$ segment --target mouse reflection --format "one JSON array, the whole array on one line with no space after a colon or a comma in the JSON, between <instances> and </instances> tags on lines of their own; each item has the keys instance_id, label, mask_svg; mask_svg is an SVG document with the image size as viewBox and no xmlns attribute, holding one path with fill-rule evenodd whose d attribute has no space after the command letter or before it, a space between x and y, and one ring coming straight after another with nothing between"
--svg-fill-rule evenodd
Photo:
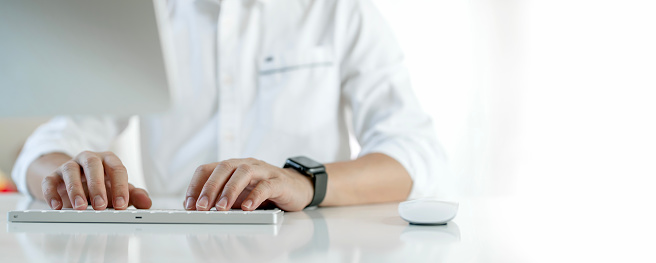
<instances>
[{"instance_id":1,"label":"mouse reflection","mask_svg":"<svg viewBox=\"0 0 656 263\"><path fill-rule=\"evenodd\" d=\"M306 255L318 252L317 249L321 247L329 248L337 256L333 261L348 262L408 262L408 255L421 255L422 261L427 262L441 262L443 258L447 257L451 244L460 242L460 232L458 226L454 221L445 225L427 226L410 225L398 216L389 216L389 208L396 209L396 204L386 204L369 206L366 213L363 217L360 206L320 209L308 213L315 219L315 236L329 237L328 241L313 239L314 246L306 246L306 250L295 251L292 255L307 260L311 258ZM353 213L362 216L352 217ZM325 229L323 234L321 229Z\"/></svg>"}]
</instances>

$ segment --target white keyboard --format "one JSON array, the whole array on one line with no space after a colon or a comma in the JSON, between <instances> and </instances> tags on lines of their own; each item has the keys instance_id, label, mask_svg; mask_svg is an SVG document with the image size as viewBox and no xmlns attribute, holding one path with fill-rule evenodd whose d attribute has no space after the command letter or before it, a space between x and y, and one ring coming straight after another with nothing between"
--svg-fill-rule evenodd
<instances>
[{"instance_id":1,"label":"white keyboard","mask_svg":"<svg viewBox=\"0 0 656 263\"><path fill-rule=\"evenodd\" d=\"M8 212L8 222L38 222L43 223L47 222L68 223L146 223L181 224L278 224L282 222L284 212L280 209L247 211L238 210L222 211L197 211L175 210L139 210L135 209L119 210L108 209L100 211L96 211L91 209L83 210L61 209L63 210L32 210L12 211Z\"/></svg>"}]
</instances>

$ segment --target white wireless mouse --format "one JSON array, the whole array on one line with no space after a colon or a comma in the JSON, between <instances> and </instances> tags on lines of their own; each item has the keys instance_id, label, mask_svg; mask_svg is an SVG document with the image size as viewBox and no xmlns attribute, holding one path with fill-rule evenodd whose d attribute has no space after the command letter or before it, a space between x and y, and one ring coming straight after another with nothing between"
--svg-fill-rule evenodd
<instances>
[{"instance_id":1,"label":"white wireless mouse","mask_svg":"<svg viewBox=\"0 0 656 263\"><path fill-rule=\"evenodd\" d=\"M434 200L436 199L418 199L409 201L401 202L398 209L399 215L406 221L412 224L425 225L445 224L456 216L458 208L458 203Z\"/></svg>"}]
</instances>

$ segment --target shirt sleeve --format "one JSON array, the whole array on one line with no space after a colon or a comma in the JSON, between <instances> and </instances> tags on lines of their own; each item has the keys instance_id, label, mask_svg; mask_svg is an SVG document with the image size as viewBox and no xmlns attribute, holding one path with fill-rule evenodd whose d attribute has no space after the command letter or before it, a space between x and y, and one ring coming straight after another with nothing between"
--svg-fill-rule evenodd
<instances>
[{"instance_id":1,"label":"shirt sleeve","mask_svg":"<svg viewBox=\"0 0 656 263\"><path fill-rule=\"evenodd\" d=\"M27 187L26 176L27 168L33 161L46 154L58 152L64 153L72 157L85 150L94 151L107 151L114 140L127 126L129 118L95 117L69 116L59 116L52 119L48 122L38 127L25 143L12 171L12 177L19 191L27 195L31 196Z\"/></svg>"},{"instance_id":2,"label":"shirt sleeve","mask_svg":"<svg viewBox=\"0 0 656 263\"><path fill-rule=\"evenodd\" d=\"M342 25L344 34L339 42L347 44L341 46L341 73L343 98L352 115L353 131L361 147L360 156L372 153L383 153L393 158L403 165L412 178L413 184L408 200L424 197L447 197L452 188L445 182L449 182L445 155L437 139L430 116L422 110L412 90L407 70L403 67L403 55L390 29L374 5L368 0L360 1L342 1L354 5L343 11L348 13Z\"/></svg>"}]
</instances>

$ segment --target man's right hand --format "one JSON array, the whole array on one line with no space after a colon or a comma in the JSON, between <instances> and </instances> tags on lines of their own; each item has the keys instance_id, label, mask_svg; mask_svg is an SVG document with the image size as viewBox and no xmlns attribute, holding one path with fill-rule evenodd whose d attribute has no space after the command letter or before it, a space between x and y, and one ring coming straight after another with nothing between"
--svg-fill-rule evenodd
<instances>
[{"instance_id":1,"label":"man's right hand","mask_svg":"<svg viewBox=\"0 0 656 263\"><path fill-rule=\"evenodd\" d=\"M54 165L58 165L54 172L50 169L51 174L41 180L41 188L44 200L49 204L52 209L73 208L77 210L85 210L90 203L95 210L103 210L108 207L120 210L126 209L130 204L140 209L151 208L152 202L145 189L136 188L128 182L127 170L118 157L113 152L95 152L85 151L72 158L60 153L46 154L32 163L28 171L28 177L39 176L34 174L46 170Z\"/></svg>"}]
</instances>

